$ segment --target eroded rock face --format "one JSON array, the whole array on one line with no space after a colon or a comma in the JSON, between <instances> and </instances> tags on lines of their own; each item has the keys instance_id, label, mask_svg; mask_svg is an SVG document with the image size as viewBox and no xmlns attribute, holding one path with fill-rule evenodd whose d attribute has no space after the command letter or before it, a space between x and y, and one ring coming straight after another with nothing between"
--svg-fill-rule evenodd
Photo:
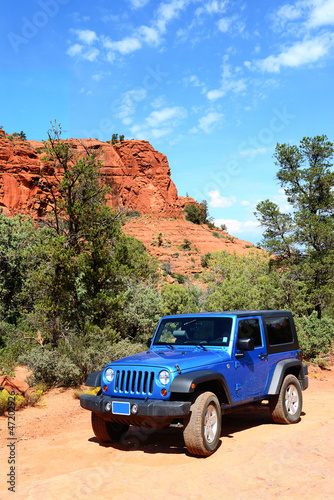
<instances>
[{"instance_id":1,"label":"eroded rock face","mask_svg":"<svg viewBox=\"0 0 334 500\"><path fill-rule=\"evenodd\" d=\"M113 188L111 198L109 202L112 206L134 210L146 214L165 217L180 217L185 206L195 201L191 198L178 197L177 191L170 175L170 169L166 156L154 149L149 142L135 140L125 141L114 146L110 144L90 139L81 141L71 139L79 154L84 151L84 146L94 150L100 148L100 157L102 164L101 173L105 182ZM25 141L6 135L4 131L0 129L0 187L0 205L6 215L14 215L18 213L25 213L36 219L43 217L50 208L47 203L49 195L42 186L40 181L43 175L47 180L52 177L52 169L42 161L43 151L43 144L36 141Z\"/></svg>"}]
</instances>

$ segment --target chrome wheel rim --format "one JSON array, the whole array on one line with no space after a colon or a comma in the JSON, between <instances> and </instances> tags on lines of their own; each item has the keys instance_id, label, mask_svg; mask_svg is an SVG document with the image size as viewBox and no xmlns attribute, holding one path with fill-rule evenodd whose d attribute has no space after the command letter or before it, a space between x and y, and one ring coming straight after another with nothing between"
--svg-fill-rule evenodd
<instances>
[{"instance_id":1,"label":"chrome wheel rim","mask_svg":"<svg viewBox=\"0 0 334 500\"><path fill-rule=\"evenodd\" d=\"M297 389L294 384L289 384L287 388L286 387L285 402L285 406L288 414L293 415L297 413L299 406L299 397Z\"/></svg>"},{"instance_id":2,"label":"chrome wheel rim","mask_svg":"<svg viewBox=\"0 0 334 500\"><path fill-rule=\"evenodd\" d=\"M218 423L217 412L215 407L212 403L207 407L204 419L204 436L206 440L208 443L212 443L215 439L217 431Z\"/></svg>"}]
</instances>

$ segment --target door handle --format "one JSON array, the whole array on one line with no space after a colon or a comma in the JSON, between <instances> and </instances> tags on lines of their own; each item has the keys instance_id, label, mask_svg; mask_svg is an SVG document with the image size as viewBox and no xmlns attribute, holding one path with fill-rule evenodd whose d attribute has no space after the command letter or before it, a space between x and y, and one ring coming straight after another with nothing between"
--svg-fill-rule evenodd
<instances>
[{"instance_id":1,"label":"door handle","mask_svg":"<svg viewBox=\"0 0 334 500\"><path fill-rule=\"evenodd\" d=\"M259 359L266 360L268 355L266 354L260 354L258 355Z\"/></svg>"}]
</instances>

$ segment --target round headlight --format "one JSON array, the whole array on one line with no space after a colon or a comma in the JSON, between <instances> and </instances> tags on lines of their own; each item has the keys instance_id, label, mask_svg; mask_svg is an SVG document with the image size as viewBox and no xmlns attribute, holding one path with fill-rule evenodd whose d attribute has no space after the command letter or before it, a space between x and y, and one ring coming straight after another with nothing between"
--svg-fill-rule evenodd
<instances>
[{"instance_id":1,"label":"round headlight","mask_svg":"<svg viewBox=\"0 0 334 500\"><path fill-rule=\"evenodd\" d=\"M159 380L161 384L166 385L169 383L170 377L169 372L166 370L162 370L159 374Z\"/></svg>"},{"instance_id":2,"label":"round headlight","mask_svg":"<svg viewBox=\"0 0 334 500\"><path fill-rule=\"evenodd\" d=\"M114 372L112 368L107 368L105 372L105 376L108 382L112 382L114 377Z\"/></svg>"}]
</instances>

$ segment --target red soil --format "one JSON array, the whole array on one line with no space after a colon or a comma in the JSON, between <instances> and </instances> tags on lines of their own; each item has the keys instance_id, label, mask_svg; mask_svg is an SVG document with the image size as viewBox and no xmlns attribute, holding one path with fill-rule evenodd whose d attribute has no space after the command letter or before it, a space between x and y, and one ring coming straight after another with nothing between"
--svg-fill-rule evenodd
<instances>
[{"instance_id":1,"label":"red soil","mask_svg":"<svg viewBox=\"0 0 334 500\"><path fill-rule=\"evenodd\" d=\"M264 499L283 498L306 499L333 499L334 478L334 368L324 370L310 369L310 387L303 393L304 405L301 421L294 425L279 425L272 422L267 408L255 409L249 408L223 417L223 428L220 447L213 456L203 459L193 457L187 454L180 429L145 431L132 427L123 442L116 445L100 445L91 431L90 413L80 408L78 400L74 399L72 390L55 389L45 395L41 406L22 410L16 413L17 439L16 444L17 462L15 499L63 499L80 498L95 499L116 498L120 500L173 498L178 499ZM12 493L7 491L6 476L9 470L7 417L0 418L1 465L0 498L12 498Z\"/></svg>"}]
</instances>

